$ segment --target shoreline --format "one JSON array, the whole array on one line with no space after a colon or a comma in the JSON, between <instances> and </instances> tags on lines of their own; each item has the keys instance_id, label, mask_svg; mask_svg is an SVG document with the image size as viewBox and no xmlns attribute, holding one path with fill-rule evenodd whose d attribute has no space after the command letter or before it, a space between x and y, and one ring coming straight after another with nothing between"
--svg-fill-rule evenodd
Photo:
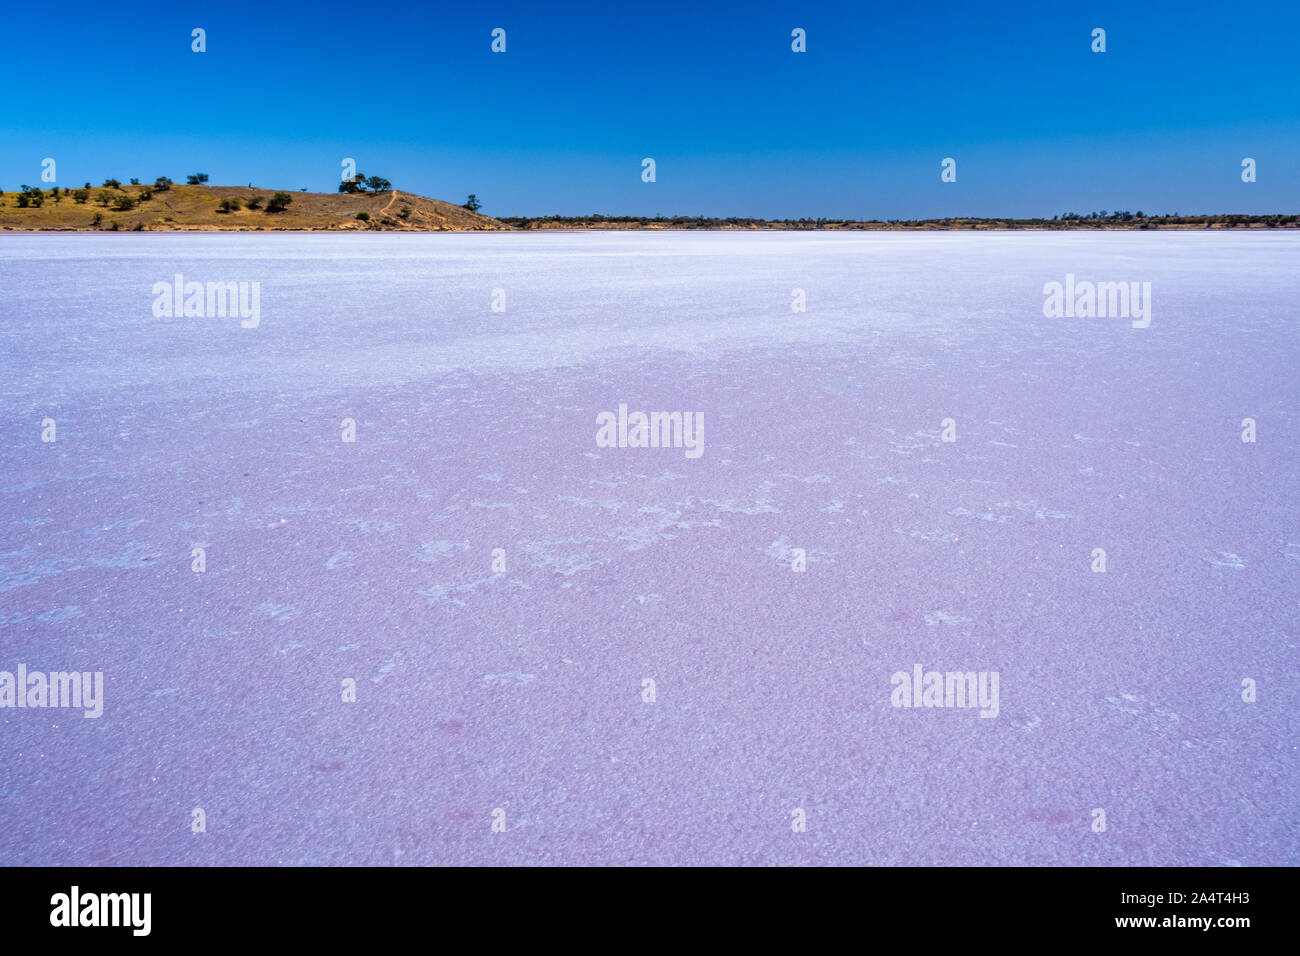
<instances>
[{"instance_id":1,"label":"shoreline","mask_svg":"<svg viewBox=\"0 0 1300 956\"><path fill-rule=\"evenodd\" d=\"M166 235L248 234L259 235L275 234L296 235L319 234L348 235L447 235L488 234L503 235L598 233L817 233L1031 233L1194 232L1219 233L1264 233L1300 231L1300 224L1276 226L1252 225L1238 226L1209 225L1197 223L1156 227L1126 226L1070 227L1018 226L959 227L955 226L890 226L814 228L784 227L689 227L685 226L639 227L562 226L534 228L470 229L349 229L345 228L293 229L228 227L158 228L153 229L35 228L0 226L0 233L65 235L70 234L143 234Z\"/></svg>"},{"instance_id":2,"label":"shoreline","mask_svg":"<svg viewBox=\"0 0 1300 956\"><path fill-rule=\"evenodd\" d=\"M1300 229L1300 212L1161 214L1101 209L1084 214L1070 212L1053 216L939 216L923 218L863 219L808 217L775 219L748 216L560 214L487 216L475 199L467 206L388 187L379 191L322 193L200 183L179 185L161 176L153 186L108 179L99 187L25 187L18 194L0 193L0 232L236 232L382 232L707 232L934 232L938 231L1073 232Z\"/></svg>"}]
</instances>

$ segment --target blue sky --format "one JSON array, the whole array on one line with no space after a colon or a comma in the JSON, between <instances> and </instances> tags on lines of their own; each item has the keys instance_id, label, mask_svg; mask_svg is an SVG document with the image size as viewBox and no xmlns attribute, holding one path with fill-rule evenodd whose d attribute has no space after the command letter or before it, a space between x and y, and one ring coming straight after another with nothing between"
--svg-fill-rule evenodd
<instances>
[{"instance_id":1,"label":"blue sky","mask_svg":"<svg viewBox=\"0 0 1300 956\"><path fill-rule=\"evenodd\" d=\"M1105 208L1168 212L1296 212L1300 200L1300 2L1237 4L1192 2L856 3L383 3L169 2L112 6L69 0L7 32L0 72L8 96L0 118L0 188L39 182L42 158L56 158L59 185L207 171L213 183L334 190L344 157L410 191L458 202L474 191L490 215L565 213L861 218L1052 214ZM1241 183L1241 158L1257 160L1258 182ZM190 52L193 27L207 30L207 53ZM957 182L939 181L944 157L957 159ZM507 53L489 50L494 27L507 30ZM1107 29L1107 53L1090 51L1094 27ZM790 51L793 28L807 30L807 53ZM657 182L641 182L642 158L656 159Z\"/></svg>"}]
</instances>

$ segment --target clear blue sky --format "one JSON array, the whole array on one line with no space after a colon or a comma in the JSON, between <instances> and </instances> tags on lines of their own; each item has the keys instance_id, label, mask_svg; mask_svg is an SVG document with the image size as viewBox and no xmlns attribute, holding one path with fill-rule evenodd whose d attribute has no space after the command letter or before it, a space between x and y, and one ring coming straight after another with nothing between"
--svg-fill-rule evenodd
<instances>
[{"instance_id":1,"label":"clear blue sky","mask_svg":"<svg viewBox=\"0 0 1300 956\"><path fill-rule=\"evenodd\" d=\"M334 190L344 156L404 189L458 202L473 191L492 215L564 213L750 215L767 217L902 218L950 215L1041 215L1106 208L1167 212L1296 212L1300 201L1300 2L1105 2L687 3L671 0L531 3L227 2L103 4L69 0L47 9L9 8L0 70L7 102L0 114L0 188L39 182L41 159L56 158L59 185L206 171L214 183ZM1242 184L1239 163L1248 155L1258 163L1258 182ZM957 183L940 183L940 161L957 159ZM507 29L507 53L490 52L492 28ZM1090 52L1092 28L1107 29L1107 53ZM641 182L641 158L656 158L657 183ZM193 27L207 30L207 53L190 52ZM794 27L807 30L807 53L790 51Z\"/></svg>"}]
</instances>

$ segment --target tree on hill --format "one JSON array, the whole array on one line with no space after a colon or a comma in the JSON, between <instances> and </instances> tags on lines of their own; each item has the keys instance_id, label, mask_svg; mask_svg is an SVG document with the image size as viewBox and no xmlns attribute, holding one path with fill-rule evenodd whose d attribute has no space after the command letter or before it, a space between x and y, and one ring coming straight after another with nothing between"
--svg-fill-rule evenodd
<instances>
[{"instance_id":1,"label":"tree on hill","mask_svg":"<svg viewBox=\"0 0 1300 956\"><path fill-rule=\"evenodd\" d=\"M122 187L120 181L113 179L106 179L102 185L106 188L121 189Z\"/></svg>"},{"instance_id":2,"label":"tree on hill","mask_svg":"<svg viewBox=\"0 0 1300 956\"><path fill-rule=\"evenodd\" d=\"M475 213L482 207L475 194L469 194L469 195L465 204L463 204L463 208Z\"/></svg>"},{"instance_id":3,"label":"tree on hill","mask_svg":"<svg viewBox=\"0 0 1300 956\"><path fill-rule=\"evenodd\" d=\"M208 182L208 174L204 173L196 173L187 176L187 183L190 185L196 185L203 184Z\"/></svg>"},{"instance_id":4,"label":"tree on hill","mask_svg":"<svg viewBox=\"0 0 1300 956\"><path fill-rule=\"evenodd\" d=\"M369 188L373 192L379 192L391 190L392 186L391 182L384 178L379 176L369 176L366 182Z\"/></svg>"},{"instance_id":5,"label":"tree on hill","mask_svg":"<svg viewBox=\"0 0 1300 956\"><path fill-rule=\"evenodd\" d=\"M267 202L266 211L269 214L279 213L285 211L289 205L293 201L293 197L288 192L276 192L271 199Z\"/></svg>"},{"instance_id":6,"label":"tree on hill","mask_svg":"<svg viewBox=\"0 0 1300 956\"><path fill-rule=\"evenodd\" d=\"M158 191L164 191L169 190L173 182L169 177L164 176L156 177L155 184L155 189Z\"/></svg>"},{"instance_id":7,"label":"tree on hill","mask_svg":"<svg viewBox=\"0 0 1300 956\"><path fill-rule=\"evenodd\" d=\"M342 193L353 194L363 192L365 188L365 178L364 174L357 174L342 181L338 188L338 192Z\"/></svg>"},{"instance_id":8,"label":"tree on hill","mask_svg":"<svg viewBox=\"0 0 1300 956\"><path fill-rule=\"evenodd\" d=\"M254 195L246 201L247 208L250 210L255 210L261 207L263 201L262 197Z\"/></svg>"}]
</instances>

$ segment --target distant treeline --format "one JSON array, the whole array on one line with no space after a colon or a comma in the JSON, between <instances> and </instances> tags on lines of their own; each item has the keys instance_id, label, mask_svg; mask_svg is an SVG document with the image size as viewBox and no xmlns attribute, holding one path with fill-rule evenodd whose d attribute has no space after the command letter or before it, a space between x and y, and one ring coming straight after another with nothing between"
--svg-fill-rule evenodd
<instances>
[{"instance_id":1,"label":"distant treeline","mask_svg":"<svg viewBox=\"0 0 1300 956\"><path fill-rule=\"evenodd\" d=\"M958 217L916 220L859 220L815 218L769 220L745 217L715 217L609 216L598 214L583 216L497 217L500 222L521 229L561 228L759 229L822 230L954 229L1015 229L1066 230L1120 228L1137 229L1181 228L1300 228L1300 214L1247 215L1243 214L1183 215L1177 214L1146 215L1142 211L1103 211L1086 214L1068 213L1050 218L1004 218Z\"/></svg>"}]
</instances>

